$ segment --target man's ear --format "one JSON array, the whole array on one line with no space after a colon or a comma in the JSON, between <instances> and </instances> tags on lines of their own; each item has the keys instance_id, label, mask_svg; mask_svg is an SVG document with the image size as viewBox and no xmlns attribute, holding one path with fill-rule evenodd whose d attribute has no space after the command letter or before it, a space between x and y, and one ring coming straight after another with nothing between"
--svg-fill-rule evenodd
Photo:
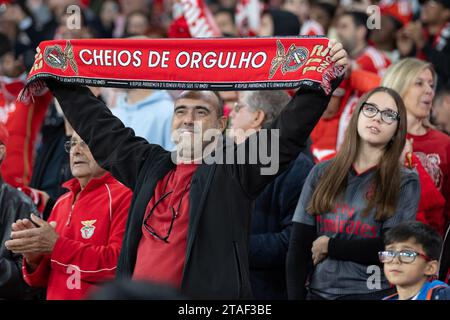
<instances>
[{"instance_id":1,"label":"man's ear","mask_svg":"<svg viewBox=\"0 0 450 320\"><path fill-rule=\"evenodd\" d=\"M425 275L428 276L433 276L438 274L439 264L437 260L433 260L428 262L425 268Z\"/></svg>"},{"instance_id":2,"label":"man's ear","mask_svg":"<svg viewBox=\"0 0 450 320\"><path fill-rule=\"evenodd\" d=\"M219 127L217 128L223 133L227 126L227 117L223 116L221 116L218 120Z\"/></svg>"},{"instance_id":3,"label":"man's ear","mask_svg":"<svg viewBox=\"0 0 450 320\"><path fill-rule=\"evenodd\" d=\"M360 26L356 28L358 29L357 30L358 38L364 39L362 40L366 41L367 33L369 33L369 32L365 26Z\"/></svg>"},{"instance_id":4,"label":"man's ear","mask_svg":"<svg viewBox=\"0 0 450 320\"><path fill-rule=\"evenodd\" d=\"M265 119L266 117L265 112L262 110L258 110L254 112L254 119L252 123L252 128L254 129L258 129L262 127Z\"/></svg>"},{"instance_id":5,"label":"man's ear","mask_svg":"<svg viewBox=\"0 0 450 320\"><path fill-rule=\"evenodd\" d=\"M0 144L0 166L1 164L2 163L6 156L6 148L4 144Z\"/></svg>"},{"instance_id":6,"label":"man's ear","mask_svg":"<svg viewBox=\"0 0 450 320\"><path fill-rule=\"evenodd\" d=\"M0 143L0 169L2 165L2 162L3 164L5 157L6 159L6 147L5 145Z\"/></svg>"},{"instance_id":7,"label":"man's ear","mask_svg":"<svg viewBox=\"0 0 450 320\"><path fill-rule=\"evenodd\" d=\"M447 110L450 106L450 95L446 95L443 100L443 104L442 102L441 106L446 106L447 108Z\"/></svg>"},{"instance_id":8,"label":"man's ear","mask_svg":"<svg viewBox=\"0 0 450 320\"><path fill-rule=\"evenodd\" d=\"M450 18L450 9L446 8L443 13L445 18L444 17L445 21L448 21Z\"/></svg>"}]
</instances>

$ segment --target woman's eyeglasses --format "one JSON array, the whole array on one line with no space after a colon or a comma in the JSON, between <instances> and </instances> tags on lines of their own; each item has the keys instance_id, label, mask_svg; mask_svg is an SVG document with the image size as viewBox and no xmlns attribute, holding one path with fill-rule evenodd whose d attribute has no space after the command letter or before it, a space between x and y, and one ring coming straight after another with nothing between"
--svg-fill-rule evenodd
<instances>
[{"instance_id":1,"label":"woman's eyeglasses","mask_svg":"<svg viewBox=\"0 0 450 320\"><path fill-rule=\"evenodd\" d=\"M381 120L387 124L391 124L396 121L400 120L400 117L398 113L394 111L389 109L381 111L373 104L365 102L362 107L362 112L366 117L371 118L375 117L378 113L381 113Z\"/></svg>"},{"instance_id":2,"label":"woman's eyeglasses","mask_svg":"<svg viewBox=\"0 0 450 320\"><path fill-rule=\"evenodd\" d=\"M392 251L394 250L384 250L386 251L381 251L378 253L380 262L383 263L389 263L393 261L396 256L398 256L400 262L407 264L413 263L415 260L417 256L419 256L423 258L427 261L431 261L432 259L425 255L421 253L410 250Z\"/></svg>"}]
</instances>

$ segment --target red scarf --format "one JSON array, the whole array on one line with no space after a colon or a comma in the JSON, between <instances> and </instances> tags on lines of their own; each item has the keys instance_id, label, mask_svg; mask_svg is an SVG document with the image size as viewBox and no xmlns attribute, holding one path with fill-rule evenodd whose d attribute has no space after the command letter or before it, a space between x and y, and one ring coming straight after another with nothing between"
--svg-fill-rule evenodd
<instances>
[{"instance_id":1,"label":"red scarf","mask_svg":"<svg viewBox=\"0 0 450 320\"><path fill-rule=\"evenodd\" d=\"M27 80L27 85L23 97L46 85L38 79L52 78L65 83L73 83L90 86L134 88L201 90L251 90L295 88L303 85L318 89L322 88L327 94L331 90L330 81L340 74L341 70L335 67L330 58L327 38L283 37L285 38L241 38L194 39L93 39L44 41L38 47L35 61Z\"/></svg>"}]
</instances>

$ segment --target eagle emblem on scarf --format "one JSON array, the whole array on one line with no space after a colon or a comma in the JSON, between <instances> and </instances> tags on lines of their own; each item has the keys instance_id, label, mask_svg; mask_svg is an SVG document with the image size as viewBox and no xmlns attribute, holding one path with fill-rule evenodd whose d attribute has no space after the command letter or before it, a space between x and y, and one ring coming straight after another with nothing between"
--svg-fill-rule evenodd
<instances>
[{"instance_id":1,"label":"eagle emblem on scarf","mask_svg":"<svg viewBox=\"0 0 450 320\"><path fill-rule=\"evenodd\" d=\"M65 71L69 65L78 76L78 67L74 57L72 46L70 42L71 41L67 41L64 50L60 45L56 45L50 46L45 48L44 55L44 61L51 67L60 69Z\"/></svg>"},{"instance_id":2,"label":"eagle emblem on scarf","mask_svg":"<svg viewBox=\"0 0 450 320\"><path fill-rule=\"evenodd\" d=\"M283 75L289 72L294 72L304 65L309 55L309 51L304 47L296 47L293 43L289 48L287 52L286 52L284 47L280 40L277 40L277 50L276 55L273 59L271 63L271 67L269 73L269 79L273 78L277 70L281 67L281 71Z\"/></svg>"}]
</instances>

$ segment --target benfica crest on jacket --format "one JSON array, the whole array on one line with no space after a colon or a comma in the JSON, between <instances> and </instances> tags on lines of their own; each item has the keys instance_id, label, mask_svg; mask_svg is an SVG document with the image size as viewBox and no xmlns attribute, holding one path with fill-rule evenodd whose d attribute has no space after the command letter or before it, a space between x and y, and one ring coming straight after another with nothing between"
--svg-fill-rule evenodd
<instances>
[{"instance_id":1,"label":"benfica crest on jacket","mask_svg":"<svg viewBox=\"0 0 450 320\"><path fill-rule=\"evenodd\" d=\"M83 239L89 239L93 236L95 229L94 223L98 220L88 220L86 221L81 221L81 223L83 226L80 231Z\"/></svg>"}]
</instances>

